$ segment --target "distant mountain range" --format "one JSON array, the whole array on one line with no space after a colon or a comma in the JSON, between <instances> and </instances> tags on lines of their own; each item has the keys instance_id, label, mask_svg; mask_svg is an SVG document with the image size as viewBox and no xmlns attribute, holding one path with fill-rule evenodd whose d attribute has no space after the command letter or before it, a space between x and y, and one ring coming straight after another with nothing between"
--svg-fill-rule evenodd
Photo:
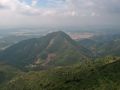
<instances>
[{"instance_id":1,"label":"distant mountain range","mask_svg":"<svg viewBox=\"0 0 120 90\"><path fill-rule=\"evenodd\" d=\"M0 51L2 51L11 46L23 40L30 39L30 38L34 38L41 37L41 35L11 35L4 37L0 38Z\"/></svg>"}]
</instances>

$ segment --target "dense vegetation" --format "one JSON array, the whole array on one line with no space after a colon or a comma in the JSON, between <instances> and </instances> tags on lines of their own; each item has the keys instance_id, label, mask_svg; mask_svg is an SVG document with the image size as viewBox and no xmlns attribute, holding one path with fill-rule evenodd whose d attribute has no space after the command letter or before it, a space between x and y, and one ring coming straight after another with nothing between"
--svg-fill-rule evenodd
<instances>
[{"instance_id":1,"label":"dense vegetation","mask_svg":"<svg viewBox=\"0 0 120 90\"><path fill-rule=\"evenodd\" d=\"M75 66L63 67L59 67L45 71L34 72L30 72L19 77L13 79L6 85L7 87L2 88L5 90L119 90L120 88L120 76L119 78L120 72L120 58L116 57L106 57L107 58L102 58L102 63L101 60L93 61L86 61L81 64L73 65ZM109 60L107 59L109 58Z\"/></svg>"},{"instance_id":2,"label":"dense vegetation","mask_svg":"<svg viewBox=\"0 0 120 90\"><path fill-rule=\"evenodd\" d=\"M6 64L0 63L0 89L5 83L9 82L9 80L11 80L13 78L17 77L18 76L24 73L20 70L12 66ZM1 90L1 89L0 90Z\"/></svg>"}]
</instances>

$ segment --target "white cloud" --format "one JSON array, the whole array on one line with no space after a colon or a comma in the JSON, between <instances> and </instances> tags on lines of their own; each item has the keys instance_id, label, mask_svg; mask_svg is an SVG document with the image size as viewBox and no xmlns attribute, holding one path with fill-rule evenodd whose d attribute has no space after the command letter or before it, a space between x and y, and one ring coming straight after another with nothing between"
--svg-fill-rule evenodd
<instances>
[{"instance_id":1,"label":"white cloud","mask_svg":"<svg viewBox=\"0 0 120 90\"><path fill-rule=\"evenodd\" d=\"M107 24L111 23L115 24L119 22L118 16L119 18L120 14L120 4L119 6L120 0L45 0L47 4L47 6L37 6L39 2L40 4L41 2L41 0L32 0L31 4L29 4L23 0L0 0L0 26L6 26L4 25L15 26L20 26L24 25L35 26L52 24L65 25L69 25L73 24L80 25L102 23L100 24L109 23ZM109 21L110 20L112 21Z\"/></svg>"},{"instance_id":2,"label":"white cloud","mask_svg":"<svg viewBox=\"0 0 120 90\"><path fill-rule=\"evenodd\" d=\"M1 5L6 8L2 8L5 9L6 11L6 9L12 12L13 14L13 12L16 13L29 14L33 14L38 13L38 10L32 6L30 5L26 4L25 2L21 2L18 0L11 0L13 1L9 0L2 0L0 1L0 5ZM36 1L33 1L32 5L34 4L34 6Z\"/></svg>"},{"instance_id":3,"label":"white cloud","mask_svg":"<svg viewBox=\"0 0 120 90\"><path fill-rule=\"evenodd\" d=\"M15 13L30 15L51 15L49 16L53 15L51 16L56 15L65 15L76 16L76 14L78 15L82 13L83 13L87 15L86 13L91 12L90 13L94 11L91 10L90 12L90 9L89 10L88 12L86 9L91 8L94 4L93 2L87 0L89 2L86 2L86 0L84 1L85 0L75 0L77 1L71 0L65 0L67 1L61 0L47 0L49 6L52 6L50 7L41 8L36 7L36 5L38 1L39 0L32 0L32 4L30 5L29 5L23 1L21 2L18 0L1 0L0 3L1 6L6 7L5 9L9 9L11 11Z\"/></svg>"},{"instance_id":4,"label":"white cloud","mask_svg":"<svg viewBox=\"0 0 120 90\"><path fill-rule=\"evenodd\" d=\"M32 6L35 6L37 4L37 0L32 0Z\"/></svg>"}]
</instances>

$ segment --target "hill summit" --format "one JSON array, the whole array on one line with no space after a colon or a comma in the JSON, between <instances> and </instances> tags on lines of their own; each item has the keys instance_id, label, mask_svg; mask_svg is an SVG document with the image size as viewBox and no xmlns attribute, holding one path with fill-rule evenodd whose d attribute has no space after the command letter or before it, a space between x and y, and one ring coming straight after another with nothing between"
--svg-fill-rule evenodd
<instances>
[{"instance_id":1,"label":"hill summit","mask_svg":"<svg viewBox=\"0 0 120 90\"><path fill-rule=\"evenodd\" d=\"M8 48L4 51L0 53L0 60L6 63L8 63L16 66L23 67L31 65L39 65L46 66L53 65L51 66L62 65L66 65L76 63L84 59L85 59L90 56L91 52L82 46L77 43L77 42L73 40L65 33L61 31L57 31L57 32L50 33L45 36L44 36L40 38L34 38L22 41Z\"/></svg>"}]
</instances>

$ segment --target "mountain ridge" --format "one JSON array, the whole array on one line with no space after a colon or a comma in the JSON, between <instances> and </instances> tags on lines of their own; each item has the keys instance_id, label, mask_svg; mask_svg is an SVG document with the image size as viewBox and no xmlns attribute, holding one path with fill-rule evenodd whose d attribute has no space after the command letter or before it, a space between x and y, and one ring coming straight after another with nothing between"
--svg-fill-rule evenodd
<instances>
[{"instance_id":1,"label":"mountain ridge","mask_svg":"<svg viewBox=\"0 0 120 90\"><path fill-rule=\"evenodd\" d=\"M87 49L80 45L75 41L70 38L67 34L61 31L57 31L57 32L50 33L45 36L44 36L40 38L35 38L22 41L6 49L5 51L1 52L0 56L0 60L4 60L5 63L9 63L17 66L19 65L24 66L33 64L46 65L63 65L66 61L66 65L68 62L72 64L77 62L90 56L91 52Z\"/></svg>"}]
</instances>

